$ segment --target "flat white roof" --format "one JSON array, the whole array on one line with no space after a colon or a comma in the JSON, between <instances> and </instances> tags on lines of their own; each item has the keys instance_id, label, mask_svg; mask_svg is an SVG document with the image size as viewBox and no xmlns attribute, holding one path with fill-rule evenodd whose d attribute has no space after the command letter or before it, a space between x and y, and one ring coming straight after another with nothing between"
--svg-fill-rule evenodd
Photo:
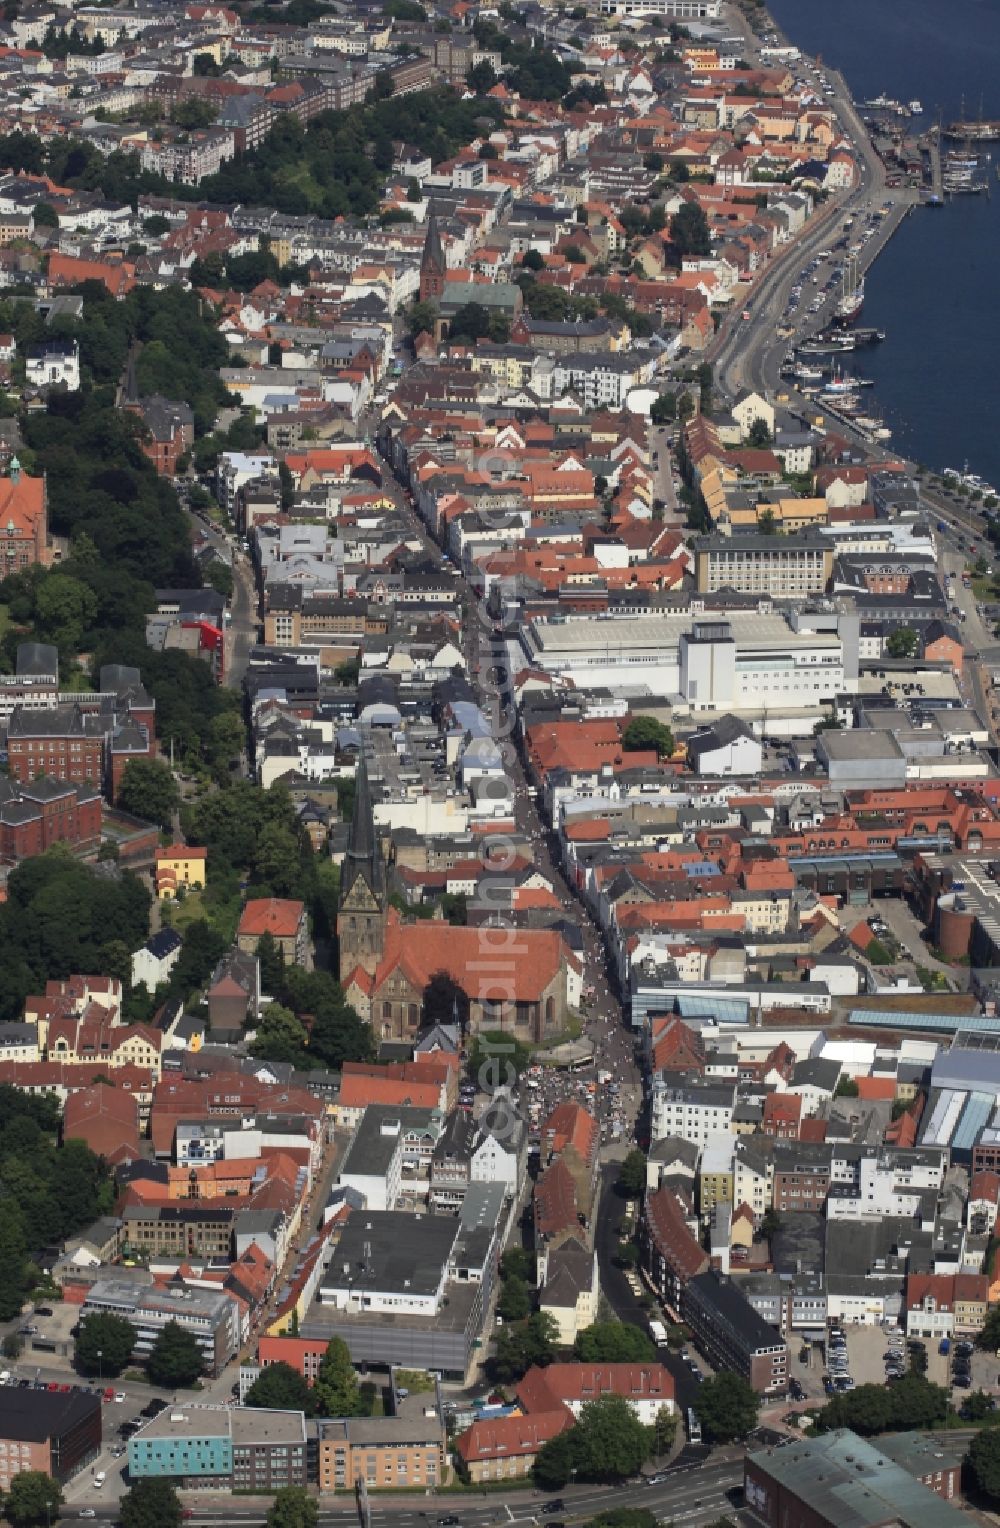
<instances>
[{"instance_id":1,"label":"flat white roof","mask_svg":"<svg viewBox=\"0 0 1000 1528\"><path fill-rule=\"evenodd\" d=\"M696 622L707 624L727 624L737 645L758 648L772 646L780 650L804 646L840 647L841 639L832 632L793 631L783 616L749 611L718 615L664 614L633 617L583 618L560 621L533 620L528 627L529 639L537 652L570 651L583 652L607 647L671 649L678 646L682 635L692 632Z\"/></svg>"}]
</instances>

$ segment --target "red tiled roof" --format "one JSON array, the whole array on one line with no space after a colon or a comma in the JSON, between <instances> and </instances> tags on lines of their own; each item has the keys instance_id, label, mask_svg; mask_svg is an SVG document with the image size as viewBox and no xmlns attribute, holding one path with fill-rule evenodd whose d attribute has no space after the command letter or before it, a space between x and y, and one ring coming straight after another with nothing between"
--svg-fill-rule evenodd
<instances>
[{"instance_id":1,"label":"red tiled roof","mask_svg":"<svg viewBox=\"0 0 1000 1528\"><path fill-rule=\"evenodd\" d=\"M398 1080L386 1077L361 1076L349 1074L342 1076L338 1102L341 1107L350 1108L366 1107L370 1104L384 1104L394 1107L411 1106L421 1108L438 1108L441 1102L441 1088L436 1082L419 1082Z\"/></svg>"},{"instance_id":2,"label":"red tiled roof","mask_svg":"<svg viewBox=\"0 0 1000 1528\"><path fill-rule=\"evenodd\" d=\"M529 1416L512 1416L475 1422L457 1438L455 1445L457 1451L468 1465L484 1459L535 1456L547 1442L573 1425L573 1418L565 1408L554 1411L536 1413Z\"/></svg>"},{"instance_id":3,"label":"red tiled roof","mask_svg":"<svg viewBox=\"0 0 1000 1528\"><path fill-rule=\"evenodd\" d=\"M247 901L240 920L238 934L247 937L262 937L266 932L277 938L290 938L295 936L304 912L304 902L292 899L264 898Z\"/></svg>"},{"instance_id":4,"label":"red tiled roof","mask_svg":"<svg viewBox=\"0 0 1000 1528\"><path fill-rule=\"evenodd\" d=\"M985 1274L960 1274L954 1275L954 1296L956 1301L979 1301L986 1303L989 1296L989 1281Z\"/></svg>"},{"instance_id":5,"label":"red tiled roof","mask_svg":"<svg viewBox=\"0 0 1000 1528\"><path fill-rule=\"evenodd\" d=\"M470 997L487 1001L495 995L496 977L483 968L481 930L430 922L403 925L393 908L388 916L384 953L374 980L375 991L399 968L415 986L425 989L435 976L445 973ZM518 931L518 956L511 975L512 986L511 999L539 1002L562 968L565 948L561 934L553 930L523 929Z\"/></svg>"},{"instance_id":6,"label":"red tiled roof","mask_svg":"<svg viewBox=\"0 0 1000 1528\"><path fill-rule=\"evenodd\" d=\"M665 1187L646 1197L646 1213L647 1223L653 1235L658 1249L676 1275L685 1281L708 1267L709 1258L689 1229L679 1203L671 1190Z\"/></svg>"},{"instance_id":7,"label":"red tiled roof","mask_svg":"<svg viewBox=\"0 0 1000 1528\"><path fill-rule=\"evenodd\" d=\"M528 1412L539 1409L539 1402L548 1396L548 1405L540 1408L547 1411L560 1405L583 1404L603 1396L614 1394L629 1400L659 1400L667 1403L674 1399L674 1383L670 1372L659 1362L645 1363L614 1362L610 1363L556 1363L544 1369L531 1368L517 1387L518 1398Z\"/></svg>"},{"instance_id":8,"label":"red tiled roof","mask_svg":"<svg viewBox=\"0 0 1000 1528\"><path fill-rule=\"evenodd\" d=\"M1000 1174L987 1170L980 1170L973 1175L970 1186L969 1200L986 1200L992 1203L997 1203L1000 1198Z\"/></svg>"},{"instance_id":9,"label":"red tiled roof","mask_svg":"<svg viewBox=\"0 0 1000 1528\"><path fill-rule=\"evenodd\" d=\"M583 1161L591 1161L598 1139L598 1128L596 1120L583 1106L574 1102L565 1102L556 1106L543 1123L540 1132L543 1144L551 1155L558 1155L570 1146L574 1147Z\"/></svg>"},{"instance_id":10,"label":"red tiled roof","mask_svg":"<svg viewBox=\"0 0 1000 1528\"><path fill-rule=\"evenodd\" d=\"M542 1173L536 1184L534 1195L534 1215L536 1234L546 1237L551 1237L564 1230L578 1227L579 1217L574 1180L563 1160L558 1159Z\"/></svg>"},{"instance_id":11,"label":"red tiled roof","mask_svg":"<svg viewBox=\"0 0 1000 1528\"><path fill-rule=\"evenodd\" d=\"M858 1090L858 1097L867 1101L890 1100L894 1099L896 1090L896 1082L894 1077L872 1076L860 1076L855 1079Z\"/></svg>"},{"instance_id":12,"label":"red tiled roof","mask_svg":"<svg viewBox=\"0 0 1000 1528\"><path fill-rule=\"evenodd\" d=\"M906 1295L906 1304L908 1309L918 1308L926 1298L930 1297L934 1299L939 1310L954 1310L955 1275L937 1274L911 1274L907 1276Z\"/></svg>"}]
</instances>

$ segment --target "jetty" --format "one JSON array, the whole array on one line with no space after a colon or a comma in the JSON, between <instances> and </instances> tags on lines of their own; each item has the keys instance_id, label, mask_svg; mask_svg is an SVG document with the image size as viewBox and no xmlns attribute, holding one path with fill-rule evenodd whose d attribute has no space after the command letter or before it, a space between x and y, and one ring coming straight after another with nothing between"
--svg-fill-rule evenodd
<instances>
[{"instance_id":1,"label":"jetty","mask_svg":"<svg viewBox=\"0 0 1000 1528\"><path fill-rule=\"evenodd\" d=\"M933 132L928 135L927 147L930 175L930 199L937 203L943 202L943 179L941 153L939 137Z\"/></svg>"}]
</instances>

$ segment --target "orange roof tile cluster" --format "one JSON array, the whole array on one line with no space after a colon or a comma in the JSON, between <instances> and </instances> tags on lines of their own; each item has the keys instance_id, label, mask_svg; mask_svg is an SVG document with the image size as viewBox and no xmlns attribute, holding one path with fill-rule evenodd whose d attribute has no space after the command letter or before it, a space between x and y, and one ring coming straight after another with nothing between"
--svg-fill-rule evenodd
<instances>
[{"instance_id":1,"label":"orange roof tile cluster","mask_svg":"<svg viewBox=\"0 0 1000 1528\"><path fill-rule=\"evenodd\" d=\"M140 1155L138 1108L135 1094L131 1091L100 1081L73 1091L67 1098L63 1118L63 1139L82 1139L96 1154L113 1164L133 1160Z\"/></svg>"},{"instance_id":2,"label":"orange roof tile cluster","mask_svg":"<svg viewBox=\"0 0 1000 1528\"><path fill-rule=\"evenodd\" d=\"M370 1105L407 1106L432 1109L439 1107L441 1102L441 1087L433 1082L402 1081L394 1078L351 1074L342 1078L338 1101L339 1107L343 1109L365 1108Z\"/></svg>"},{"instance_id":3,"label":"orange roof tile cluster","mask_svg":"<svg viewBox=\"0 0 1000 1528\"><path fill-rule=\"evenodd\" d=\"M472 999L487 1002L496 992L496 978L482 970L480 931L473 927L457 927L434 921L403 925L396 909L390 909L383 954L374 978L360 971L350 973L344 985L356 980L367 991L378 991L396 970L402 972L414 986L426 990L434 977L444 973ZM505 987L507 1000L539 1002L570 956L560 933L551 929L518 929L518 956Z\"/></svg>"},{"instance_id":4,"label":"orange roof tile cluster","mask_svg":"<svg viewBox=\"0 0 1000 1528\"><path fill-rule=\"evenodd\" d=\"M556 1363L544 1368L532 1367L517 1385L517 1398L529 1415L554 1411L560 1406L573 1407L610 1395L618 1396L630 1402L653 1402L668 1405L674 1401L675 1389L673 1377L663 1364L619 1362L601 1363Z\"/></svg>"},{"instance_id":5,"label":"orange roof tile cluster","mask_svg":"<svg viewBox=\"0 0 1000 1528\"><path fill-rule=\"evenodd\" d=\"M7 476L0 477L0 524L4 527L12 526L24 537L34 541L45 523L45 483L43 477L31 477L22 473L18 478Z\"/></svg>"},{"instance_id":6,"label":"orange roof tile cluster","mask_svg":"<svg viewBox=\"0 0 1000 1528\"><path fill-rule=\"evenodd\" d=\"M133 264L123 261L118 262L89 260L70 255L54 252L49 256L48 277L50 287L55 288L76 286L88 281L99 282L113 297L122 298L135 286L135 268Z\"/></svg>"},{"instance_id":7,"label":"orange roof tile cluster","mask_svg":"<svg viewBox=\"0 0 1000 1528\"><path fill-rule=\"evenodd\" d=\"M243 910L238 927L238 934L245 937L260 938L267 934L275 938L291 938L296 935L305 911L304 902L294 899L264 898L248 900Z\"/></svg>"},{"instance_id":8,"label":"orange roof tile cluster","mask_svg":"<svg viewBox=\"0 0 1000 1528\"><path fill-rule=\"evenodd\" d=\"M540 1138L544 1154L550 1157L561 1155L566 1150L572 1148L583 1162L589 1162L593 1160L599 1141L599 1132L597 1122L593 1115L579 1103L568 1101L557 1105L543 1121L540 1131Z\"/></svg>"},{"instance_id":9,"label":"orange roof tile cluster","mask_svg":"<svg viewBox=\"0 0 1000 1528\"><path fill-rule=\"evenodd\" d=\"M573 1417L565 1407L554 1411L533 1413L529 1416L519 1415L476 1421L456 1439L455 1449L468 1466L480 1461L496 1459L534 1458L550 1440L573 1426Z\"/></svg>"}]
</instances>

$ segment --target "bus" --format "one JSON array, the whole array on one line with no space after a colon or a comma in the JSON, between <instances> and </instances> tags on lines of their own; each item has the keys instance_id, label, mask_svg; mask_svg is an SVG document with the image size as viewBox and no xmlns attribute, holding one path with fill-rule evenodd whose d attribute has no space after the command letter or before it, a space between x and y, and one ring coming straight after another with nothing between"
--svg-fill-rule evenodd
<instances>
[{"instance_id":1,"label":"bus","mask_svg":"<svg viewBox=\"0 0 1000 1528\"><path fill-rule=\"evenodd\" d=\"M692 1443L701 1443L702 1439L702 1433L700 1423L694 1408L688 1408L687 1415L687 1426L689 1441Z\"/></svg>"}]
</instances>

